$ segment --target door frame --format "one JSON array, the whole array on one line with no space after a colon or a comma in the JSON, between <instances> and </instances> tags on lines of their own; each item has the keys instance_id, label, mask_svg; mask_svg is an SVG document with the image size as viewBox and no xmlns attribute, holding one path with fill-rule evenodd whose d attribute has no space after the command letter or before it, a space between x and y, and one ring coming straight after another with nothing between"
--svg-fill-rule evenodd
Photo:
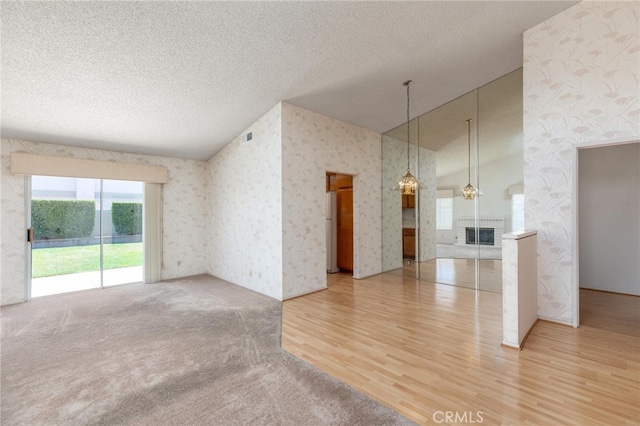
<instances>
[{"instance_id":1,"label":"door frame","mask_svg":"<svg viewBox=\"0 0 640 426\"><path fill-rule=\"evenodd\" d=\"M573 234L572 245L573 255L571 291L572 305L572 321L571 325L575 328L579 328L580 322L579 287L579 267L580 263L579 248L579 155L579 150L635 143L640 143L640 138L636 136L617 139L582 142L575 145L572 154L573 165L572 170L572 236Z\"/></svg>"},{"instance_id":2,"label":"door frame","mask_svg":"<svg viewBox=\"0 0 640 426\"><path fill-rule=\"evenodd\" d=\"M28 233L32 225L32 203L33 199L32 186L32 179L33 175L27 175L24 177L25 227L26 232L25 239L25 274L24 287L25 301L32 300L33 263L32 258L33 243L29 241ZM99 236L99 259L100 263L98 272L100 285L89 289L104 289L113 285L105 286L104 279L104 219L103 215L104 199L104 181L125 181L117 179L69 177L75 179L90 179L99 181L99 199L96 201L99 206L98 222ZM143 263L141 264L143 277L141 282L144 282L145 265L144 244L144 212L142 219L142 237ZM144 210L145 197L144 193L145 189L145 182L139 181L131 181L137 182L142 184L142 196L141 200L143 212ZM74 290L65 292L52 294L68 294L79 290ZM63 176L49 176L52 177L65 177ZM41 175L46 177L49 175Z\"/></svg>"},{"instance_id":3,"label":"door frame","mask_svg":"<svg viewBox=\"0 0 640 426\"><path fill-rule=\"evenodd\" d=\"M25 235L25 260L26 266L24 295L25 293L25 301L31 300L32 268L32 242L29 241L28 235ZM32 226L32 218L31 220L32 213L31 209L32 195L32 184L31 175L24 176L24 186L25 188L24 193L28 196L25 196L25 227L27 234Z\"/></svg>"}]
</instances>

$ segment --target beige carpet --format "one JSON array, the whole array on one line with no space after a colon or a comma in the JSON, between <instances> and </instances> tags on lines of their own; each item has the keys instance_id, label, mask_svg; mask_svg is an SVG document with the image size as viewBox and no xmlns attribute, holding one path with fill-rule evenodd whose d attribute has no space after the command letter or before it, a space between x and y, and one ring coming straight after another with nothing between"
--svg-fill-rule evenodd
<instances>
[{"instance_id":1,"label":"beige carpet","mask_svg":"<svg viewBox=\"0 0 640 426\"><path fill-rule=\"evenodd\" d=\"M149 285L130 285L44 298L2 308L1 361L1 425L9 425L284 425L391 425L412 423L394 412L280 349L280 302L209 276L196 277Z\"/></svg>"}]
</instances>

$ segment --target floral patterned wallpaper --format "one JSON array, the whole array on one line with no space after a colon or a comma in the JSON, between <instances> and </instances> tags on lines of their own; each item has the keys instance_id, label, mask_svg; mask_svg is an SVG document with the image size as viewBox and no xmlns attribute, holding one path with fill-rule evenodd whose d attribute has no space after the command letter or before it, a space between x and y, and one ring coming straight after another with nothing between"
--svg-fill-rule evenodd
<instances>
[{"instance_id":1,"label":"floral patterned wallpaper","mask_svg":"<svg viewBox=\"0 0 640 426\"><path fill-rule=\"evenodd\" d=\"M380 135L282 102L247 129L253 133L253 140L243 145L239 136L207 163L208 199L207 238L209 242L207 272L229 281L281 300L326 288L325 196L326 171L354 174L354 276L361 277L380 273ZM234 185L229 185L229 176L233 176Z\"/></svg>"},{"instance_id":2,"label":"floral patterned wallpaper","mask_svg":"<svg viewBox=\"0 0 640 426\"><path fill-rule=\"evenodd\" d=\"M574 174L576 166L576 146L588 143L614 143L621 140L640 139L640 2L582 2L525 32L523 40L524 56L523 82L524 114L524 152L525 221L527 229L538 229L538 314L540 318L571 324L575 310L573 276L576 260L573 248L573 210L576 195L574 191Z\"/></svg>"},{"instance_id":3,"label":"floral patterned wallpaper","mask_svg":"<svg viewBox=\"0 0 640 426\"><path fill-rule=\"evenodd\" d=\"M402 214L400 193L393 189L398 180L406 173L407 142L399 140L387 135L382 135L382 142L382 271L388 271L402 267ZM416 156L416 146L412 144L410 148L410 165L412 173L416 175L422 183L423 187L419 194L420 216L419 240L420 244L420 261L437 258L436 241L436 199L437 189L436 166L436 152L420 147Z\"/></svg>"},{"instance_id":4,"label":"floral patterned wallpaper","mask_svg":"<svg viewBox=\"0 0 640 426\"><path fill-rule=\"evenodd\" d=\"M420 217L419 240L420 248L420 260L421 262L438 257L437 256L436 207L437 189L436 162L436 152L420 147L418 154L418 175L423 187L420 191L419 198L419 203L420 207L419 211Z\"/></svg>"},{"instance_id":5,"label":"floral patterned wallpaper","mask_svg":"<svg viewBox=\"0 0 640 426\"><path fill-rule=\"evenodd\" d=\"M19 151L47 155L165 166L169 171L169 181L163 188L164 280L206 272L278 299L326 288L324 214L325 171L339 171L356 175L354 179L354 276L361 277L380 273L380 135L321 115L285 104L279 104L248 129L254 133L251 142L243 144L239 136L208 162L149 156L12 140L2 140L2 222L15 225L2 227L2 304L23 301L25 296L25 198L24 177L10 175L10 152ZM287 166L282 162L283 151L287 152Z\"/></svg>"},{"instance_id":6,"label":"floral patterned wallpaper","mask_svg":"<svg viewBox=\"0 0 640 426\"><path fill-rule=\"evenodd\" d=\"M354 174L354 277L361 278L381 272L381 193L380 134L333 119L286 103L282 103L282 193L283 295L284 299L326 288L325 194L326 190L326 171Z\"/></svg>"},{"instance_id":7,"label":"floral patterned wallpaper","mask_svg":"<svg viewBox=\"0 0 640 426\"><path fill-rule=\"evenodd\" d=\"M382 268L383 272L394 270L402 267L403 256L402 237L401 229L403 224L401 202L401 196L399 192L393 189L395 185L406 172L407 143L383 134L382 139L382 231ZM414 159L413 168L415 165L415 157L410 150L410 158Z\"/></svg>"},{"instance_id":8,"label":"floral patterned wallpaper","mask_svg":"<svg viewBox=\"0 0 640 426\"><path fill-rule=\"evenodd\" d=\"M205 204L202 195L206 193L205 162L116 152L14 140L2 139L1 144L2 179L1 206L0 216L4 225L1 230L0 246L2 251L1 264L1 304L15 303L25 300L26 265L25 254L26 247L25 236L26 223L25 210L25 177L10 175L10 153L16 151L52 156L69 157L126 163L165 166L169 172L169 182L163 186L163 279L168 279L204 273L205 269L205 242L202 236L202 227L205 217Z\"/></svg>"},{"instance_id":9,"label":"floral patterned wallpaper","mask_svg":"<svg viewBox=\"0 0 640 426\"><path fill-rule=\"evenodd\" d=\"M282 209L283 186L282 181L281 116L281 106L279 103L249 128L253 137L251 141L243 144L239 136L207 162L208 197L207 238L209 242L208 249L207 270L210 274L280 300L283 298L282 283L283 254L282 245L283 214Z\"/></svg>"}]
</instances>

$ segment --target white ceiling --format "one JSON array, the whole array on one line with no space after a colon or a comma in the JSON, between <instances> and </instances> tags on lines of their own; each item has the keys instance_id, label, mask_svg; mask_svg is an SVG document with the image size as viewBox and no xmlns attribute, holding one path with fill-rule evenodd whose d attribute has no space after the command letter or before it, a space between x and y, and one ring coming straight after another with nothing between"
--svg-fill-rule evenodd
<instances>
[{"instance_id":1,"label":"white ceiling","mask_svg":"<svg viewBox=\"0 0 640 426\"><path fill-rule=\"evenodd\" d=\"M406 121L406 92L401 83L410 77L413 116L431 109L522 66L522 32L571 6L576 1L358 2L1 2L2 137L184 158L208 159L281 100L382 133Z\"/></svg>"}]
</instances>

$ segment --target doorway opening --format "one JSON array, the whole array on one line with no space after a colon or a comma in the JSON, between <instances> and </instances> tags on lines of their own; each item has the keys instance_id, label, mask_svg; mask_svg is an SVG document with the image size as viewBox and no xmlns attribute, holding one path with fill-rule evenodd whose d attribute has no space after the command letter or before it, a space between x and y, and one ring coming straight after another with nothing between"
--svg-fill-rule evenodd
<instances>
[{"instance_id":1,"label":"doorway opening","mask_svg":"<svg viewBox=\"0 0 640 426\"><path fill-rule=\"evenodd\" d=\"M640 320L640 199L638 191L640 187L640 142L578 149L577 209L578 217L578 264L577 307L579 314L580 325L625 334L639 335L637 325Z\"/></svg>"},{"instance_id":2,"label":"doorway opening","mask_svg":"<svg viewBox=\"0 0 640 426\"><path fill-rule=\"evenodd\" d=\"M327 214L326 226L327 232L327 272L331 273L338 272L353 272L354 245L353 230L353 175L331 172L326 172Z\"/></svg>"},{"instance_id":3,"label":"doorway opening","mask_svg":"<svg viewBox=\"0 0 640 426\"><path fill-rule=\"evenodd\" d=\"M142 219L144 183L140 182L43 176L32 176L29 220L30 226L31 256L29 298L137 282L141 282L143 277Z\"/></svg>"}]
</instances>

